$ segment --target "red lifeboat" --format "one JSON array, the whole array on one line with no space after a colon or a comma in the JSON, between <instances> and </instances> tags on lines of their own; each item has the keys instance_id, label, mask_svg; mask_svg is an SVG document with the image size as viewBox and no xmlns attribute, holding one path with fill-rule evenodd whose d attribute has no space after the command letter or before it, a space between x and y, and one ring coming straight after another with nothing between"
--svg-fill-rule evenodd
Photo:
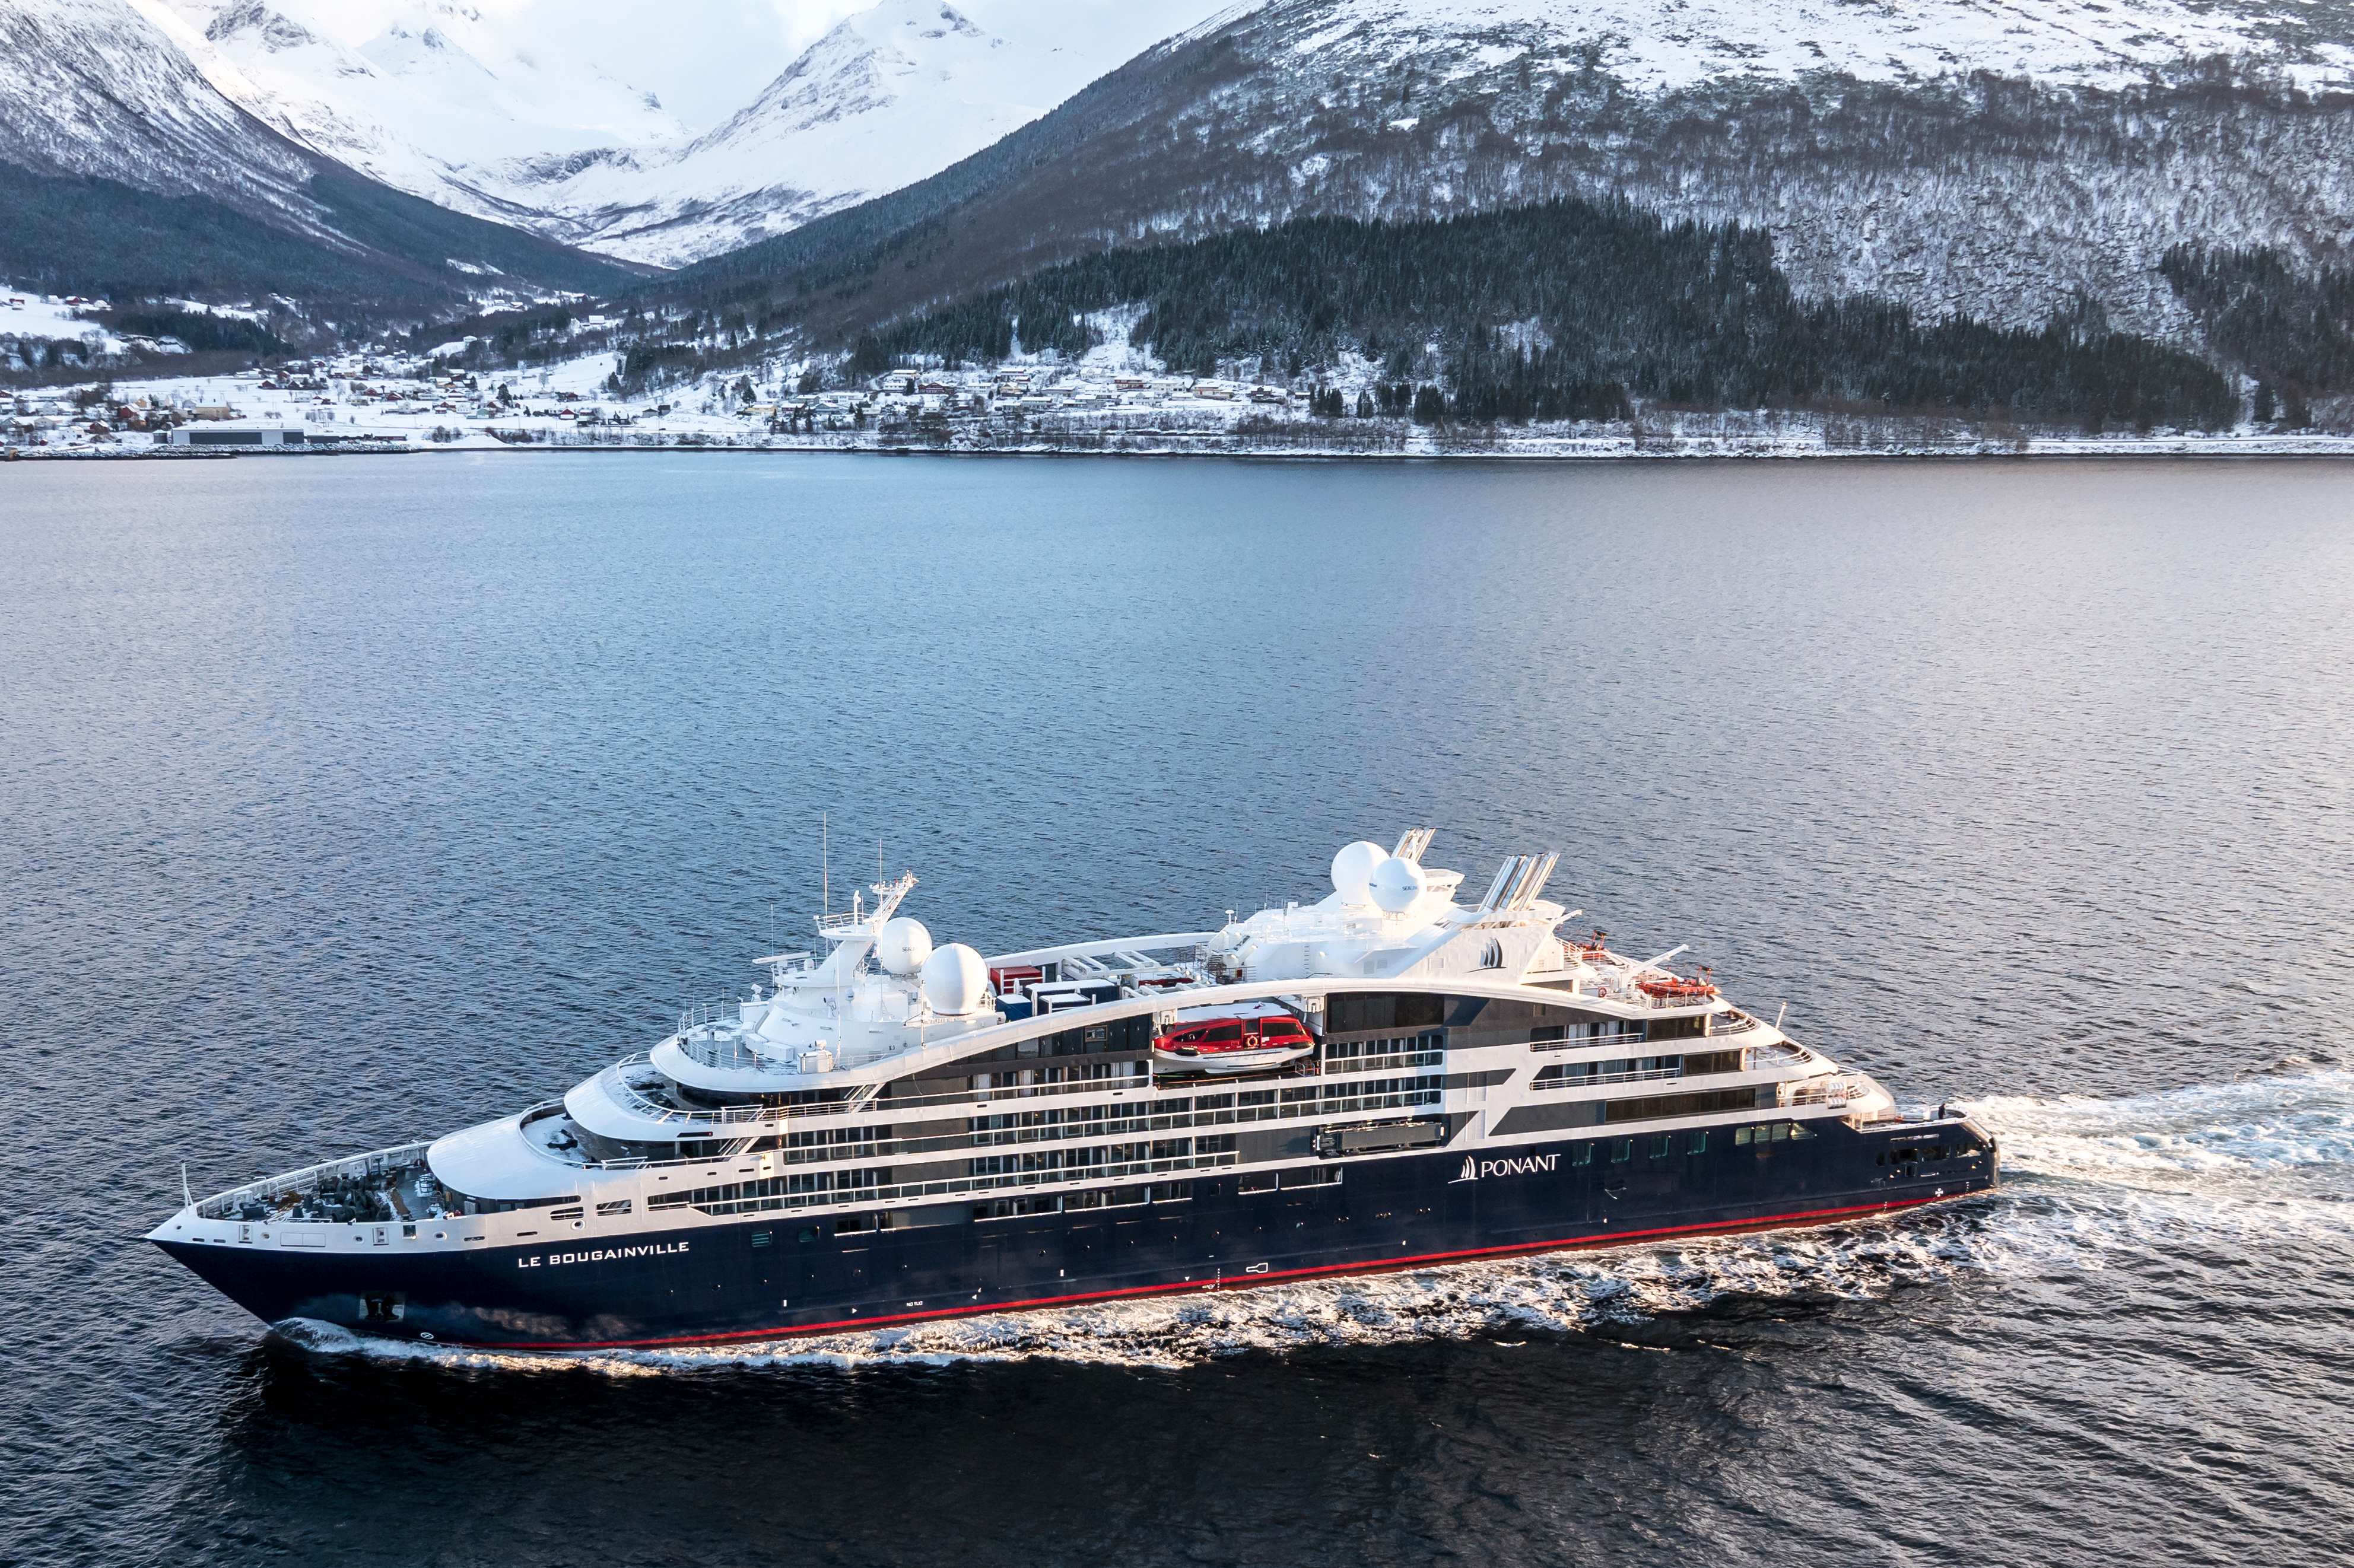
<instances>
[{"instance_id":1,"label":"red lifeboat","mask_svg":"<svg viewBox=\"0 0 2354 1568\"><path fill-rule=\"evenodd\" d=\"M1299 1019L1287 1015L1188 1020L1156 1042L1153 1050L1155 1062L1165 1069L1214 1073L1253 1071L1281 1065L1309 1054L1314 1050L1314 1040Z\"/></svg>"}]
</instances>

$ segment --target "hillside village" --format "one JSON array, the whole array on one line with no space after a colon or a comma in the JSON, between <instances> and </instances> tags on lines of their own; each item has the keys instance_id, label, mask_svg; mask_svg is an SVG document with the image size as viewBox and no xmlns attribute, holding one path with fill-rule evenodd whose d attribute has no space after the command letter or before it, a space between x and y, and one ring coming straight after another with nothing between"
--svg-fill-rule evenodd
<instances>
[{"instance_id":1,"label":"hillside village","mask_svg":"<svg viewBox=\"0 0 2354 1568\"><path fill-rule=\"evenodd\" d=\"M1129 350L1066 364L1050 355L988 369L893 371L820 391L814 366L772 366L772 377L716 376L628 397L619 391L612 359L593 352L533 369L468 371L453 367L468 345L461 340L412 355L383 343L367 352L296 360L212 376L159 376L154 361L79 385L17 391L0 409L0 442L18 456L170 455L248 449L276 452L543 446L868 448L911 444L966 450L1156 435L1191 442L1310 426L1309 405L1325 408L1338 390L1352 414L1376 415L1378 399L1368 366L1349 387L1278 385L1248 379L1170 376ZM126 346L78 314L102 313L104 301L32 301L32 334L0 317L0 349L36 334L85 341L101 367ZM603 318L583 317L579 335L595 343Z\"/></svg>"},{"instance_id":2,"label":"hillside village","mask_svg":"<svg viewBox=\"0 0 2354 1568\"><path fill-rule=\"evenodd\" d=\"M739 381L626 400L567 366L545 374L439 374L430 362L355 355L211 377L123 380L14 394L0 440L25 451L127 455L142 446L329 448L345 446L799 444L864 445L907 440L942 443L1040 433L1041 420L1061 418L1115 428L1171 426L1188 436L1226 430L1246 416L1288 416L1299 400L1288 388L1185 378L1094 375L1082 368L1014 367L989 372L878 375L863 386L804 395Z\"/></svg>"},{"instance_id":3,"label":"hillside village","mask_svg":"<svg viewBox=\"0 0 2354 1568\"><path fill-rule=\"evenodd\" d=\"M1376 385L1295 388L1238 381L1108 374L1082 366L877 376L863 387L803 395L736 385L696 387L631 401L603 393L594 372L563 367L542 376L436 375L429 364L356 355L220 376L118 382L0 396L0 459L158 460L494 450L676 450L1486 457L1808 456L2036 451L2049 453L2320 452L2344 450L2345 439L2317 431L2286 434L2253 429L2212 435L2035 430L1952 417L1903 420L1793 411L1638 410L1634 419L1500 429L1419 424L1405 408L1383 408Z\"/></svg>"},{"instance_id":4,"label":"hillside village","mask_svg":"<svg viewBox=\"0 0 2354 1568\"><path fill-rule=\"evenodd\" d=\"M184 459L507 449L767 450L1071 453L1596 457L2018 452L2328 451L2345 444L2327 431L2108 432L1947 416L1903 419L1800 410L1704 410L1638 404L1631 419L1478 428L1418 417L1412 386L1384 384L1379 366L1352 355L1319 375L1287 379L1258 361L1223 366L1224 376L1181 376L1118 338L1075 358L1020 352L996 366L890 371L853 379L832 362L769 362L752 374L715 373L625 394L603 317L584 315L567 332L574 353L532 368L464 369L466 339L412 352L389 340L353 353L284 360L217 375L165 374L187 350L169 340L131 339L96 324L106 301L0 295L0 362L39 341L80 343L98 367L90 380L0 393L0 455L7 459ZM206 313L249 320L257 310L189 303Z\"/></svg>"}]
</instances>

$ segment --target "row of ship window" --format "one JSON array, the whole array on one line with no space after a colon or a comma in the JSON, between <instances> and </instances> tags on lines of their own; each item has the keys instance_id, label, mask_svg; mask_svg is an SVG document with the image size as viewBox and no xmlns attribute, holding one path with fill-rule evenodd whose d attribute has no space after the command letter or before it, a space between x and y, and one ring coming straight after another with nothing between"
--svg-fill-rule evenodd
<instances>
[{"instance_id":1,"label":"row of ship window","mask_svg":"<svg viewBox=\"0 0 2354 1568\"><path fill-rule=\"evenodd\" d=\"M1054 1195L1034 1195L988 1200L971 1204L970 1218L976 1222L1037 1215L1132 1207L1192 1201L1195 1184L1188 1181L1141 1184ZM885 1211L833 1216L827 1224L799 1226L790 1235L799 1244L817 1243L823 1235L856 1235L905 1227L911 1216ZM749 1245L758 1248L774 1244L774 1232L750 1232ZM1267 1187L1244 1188L1247 1191L1273 1190L1271 1175ZM1286 1182L1286 1186L1308 1184Z\"/></svg>"},{"instance_id":2,"label":"row of ship window","mask_svg":"<svg viewBox=\"0 0 2354 1568\"><path fill-rule=\"evenodd\" d=\"M1020 1196L986 1200L971 1205L971 1217L977 1221L1068 1212L1077 1212L1192 1200L1195 1184L1188 1181L1097 1189L1061 1194Z\"/></svg>"},{"instance_id":3,"label":"row of ship window","mask_svg":"<svg viewBox=\"0 0 2354 1568\"><path fill-rule=\"evenodd\" d=\"M887 1168L817 1172L728 1183L654 1195L647 1201L650 1210L688 1207L716 1214L798 1206L832 1193L870 1197L891 1181ZM1087 1170L1157 1160L1212 1162L1204 1157L1231 1155L1235 1139L1227 1137L1170 1139L1069 1150L1041 1150L973 1160L972 1176L1082 1175ZM1624 1139L1585 1141L1566 1146L1569 1165L1591 1166L1601 1150L1606 1162L1619 1163L1636 1159L1638 1143L1648 1159L1706 1153L1712 1137L1725 1130L1702 1128ZM1040 1195L986 1200L974 1205L976 1218L1054 1211L1046 1205L1087 1207L1111 1201L1104 1193L1150 1190L1140 1185L1079 1194ZM1236 1190L1243 1193L1340 1182L1340 1166L1317 1166L1242 1174ZM1779 1121L1731 1129L1734 1147L1746 1147L1814 1139L1819 1135L1797 1122ZM1946 1146L1893 1151L1908 1158L1944 1158ZM1976 1152L1976 1145L1964 1145L1959 1152Z\"/></svg>"},{"instance_id":4,"label":"row of ship window","mask_svg":"<svg viewBox=\"0 0 2354 1568\"><path fill-rule=\"evenodd\" d=\"M1436 1102L1445 1082L1440 1075L1317 1084L1161 1099L1151 1104L1148 1117L1135 1114L1147 1107L1102 1105L1053 1107L971 1118L967 1120L978 1144L1054 1139L1109 1131L1234 1124Z\"/></svg>"},{"instance_id":5,"label":"row of ship window","mask_svg":"<svg viewBox=\"0 0 2354 1568\"><path fill-rule=\"evenodd\" d=\"M991 1178L1068 1180L1096 1170L1112 1175L1135 1167L1230 1163L1236 1149L1232 1134L1030 1151L970 1160L967 1179L984 1186L998 1184ZM871 1194L893 1184L893 1173L887 1166L811 1171L652 1194L647 1201L650 1211L691 1206L710 1213L802 1205L837 1194Z\"/></svg>"},{"instance_id":6,"label":"row of ship window","mask_svg":"<svg viewBox=\"0 0 2354 1568\"><path fill-rule=\"evenodd\" d=\"M1447 1036L1442 1029L1413 1035L1327 1041L1323 1049L1323 1060L1329 1064L1344 1063L1355 1065L1385 1058L1401 1058L1394 1065L1436 1065L1443 1058Z\"/></svg>"},{"instance_id":7,"label":"row of ship window","mask_svg":"<svg viewBox=\"0 0 2354 1568\"><path fill-rule=\"evenodd\" d=\"M1136 1207L1192 1200L1194 1185L1191 1181L1141 1184L1054 1195L1034 1195L990 1200L971 1204L970 1218L976 1222L1092 1210ZM833 1216L827 1224L799 1226L790 1234L800 1244L814 1243L826 1234L854 1235L906 1227L911 1216L883 1211ZM771 1232L752 1232L748 1239L753 1248L771 1245L775 1238ZM1246 1191L1273 1190L1274 1177L1268 1177L1267 1186L1243 1189Z\"/></svg>"},{"instance_id":8,"label":"row of ship window","mask_svg":"<svg viewBox=\"0 0 2354 1568\"><path fill-rule=\"evenodd\" d=\"M1553 1064L1539 1070L1532 1080L1532 1086L1547 1089L1573 1087L1586 1085L1723 1074L1742 1071L1743 1052L1736 1050Z\"/></svg>"},{"instance_id":9,"label":"row of ship window","mask_svg":"<svg viewBox=\"0 0 2354 1568\"><path fill-rule=\"evenodd\" d=\"M1606 1040L1639 1041L1646 1037L1646 1025L1640 1021L1605 1019L1577 1023L1536 1026L1529 1032L1532 1045L1563 1048Z\"/></svg>"},{"instance_id":10,"label":"row of ship window","mask_svg":"<svg viewBox=\"0 0 2354 1568\"><path fill-rule=\"evenodd\" d=\"M1721 1134L1726 1129L1715 1128L1659 1134L1641 1139L1623 1139L1578 1143L1569 1148L1569 1164L1581 1167L1594 1163L1597 1150L1606 1150L1607 1162L1626 1162L1636 1157L1638 1143L1646 1158L1661 1159L1680 1154L1695 1155L1707 1152L1712 1134ZM1814 1139L1818 1134L1795 1122L1780 1122L1732 1129L1732 1142L1737 1147Z\"/></svg>"},{"instance_id":11,"label":"row of ship window","mask_svg":"<svg viewBox=\"0 0 2354 1568\"><path fill-rule=\"evenodd\" d=\"M1173 1138L1071 1149L1035 1150L1014 1153L973 1158L968 1173L976 1177L1063 1170L1082 1170L1099 1165L1186 1158L1192 1155L1233 1152L1236 1146L1235 1134L1193 1138Z\"/></svg>"},{"instance_id":12,"label":"row of ship window","mask_svg":"<svg viewBox=\"0 0 2354 1568\"><path fill-rule=\"evenodd\" d=\"M1237 1091L1155 1101L1145 1117L1134 1113L1147 1107L1097 1104L998 1113L965 1118L973 1144L981 1147L1096 1137L1131 1131L1152 1131L1426 1106L1440 1101L1444 1077L1434 1075ZM741 1147L713 1139L704 1158L716 1159L782 1150L788 1164L870 1158L890 1151L891 1126L814 1129L750 1140ZM631 1150L669 1148L662 1145L629 1145Z\"/></svg>"}]
</instances>

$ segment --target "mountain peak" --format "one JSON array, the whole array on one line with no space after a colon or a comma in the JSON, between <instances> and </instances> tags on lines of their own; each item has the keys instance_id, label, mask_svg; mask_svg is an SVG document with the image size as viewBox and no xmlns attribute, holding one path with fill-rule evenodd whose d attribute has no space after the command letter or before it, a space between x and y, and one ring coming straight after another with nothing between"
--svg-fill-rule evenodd
<instances>
[{"instance_id":1,"label":"mountain peak","mask_svg":"<svg viewBox=\"0 0 2354 1568\"><path fill-rule=\"evenodd\" d=\"M712 101L696 81L733 77L758 55L765 9L733 0L673 0L657 13L626 0L505 0L482 6L444 0L0 0L0 11L101 6L144 16L217 93L281 134L391 185L446 206L632 260L677 265L919 179L1002 138L1170 32L1211 15L1214 0L886 0L841 20L698 133L664 107L685 69L685 101ZM638 78L639 61L667 58L673 69L659 84ZM727 59L703 61L683 39L706 39Z\"/></svg>"},{"instance_id":2,"label":"mountain peak","mask_svg":"<svg viewBox=\"0 0 2354 1568\"><path fill-rule=\"evenodd\" d=\"M816 217L915 182L996 142L1152 44L1169 26L1194 21L1214 7L1199 0L1150 13L1110 0L1034 0L1001 6L986 22L945 0L885 0L837 23L769 83L754 101L715 130L681 145L620 155L515 164L477 174L508 203L560 215L558 233L576 243L634 260L675 265L794 228Z\"/></svg>"}]
</instances>

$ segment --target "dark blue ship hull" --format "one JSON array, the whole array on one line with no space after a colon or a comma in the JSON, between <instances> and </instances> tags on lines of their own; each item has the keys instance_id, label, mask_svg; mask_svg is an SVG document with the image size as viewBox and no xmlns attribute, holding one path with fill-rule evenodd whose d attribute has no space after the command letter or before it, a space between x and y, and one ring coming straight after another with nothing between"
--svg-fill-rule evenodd
<instances>
[{"instance_id":1,"label":"dark blue ship hull","mask_svg":"<svg viewBox=\"0 0 2354 1568\"><path fill-rule=\"evenodd\" d=\"M1852 1128L1836 1120L1811 1124L1814 1137L1736 1143L1733 1128L1712 1128L1699 1151L1688 1133L1331 1162L1340 1181L1250 1192L1231 1171L1195 1177L1189 1197L1153 1202L835 1234L837 1218L785 1212L676 1232L440 1254L303 1254L225 1244L159 1243L165 1251L265 1321L304 1317L380 1335L457 1344L568 1350L770 1338L1142 1296L1239 1288L1303 1277L1378 1272L1481 1257L1857 1219L1987 1190L1998 1181L1994 1144L1959 1120Z\"/></svg>"}]
</instances>

